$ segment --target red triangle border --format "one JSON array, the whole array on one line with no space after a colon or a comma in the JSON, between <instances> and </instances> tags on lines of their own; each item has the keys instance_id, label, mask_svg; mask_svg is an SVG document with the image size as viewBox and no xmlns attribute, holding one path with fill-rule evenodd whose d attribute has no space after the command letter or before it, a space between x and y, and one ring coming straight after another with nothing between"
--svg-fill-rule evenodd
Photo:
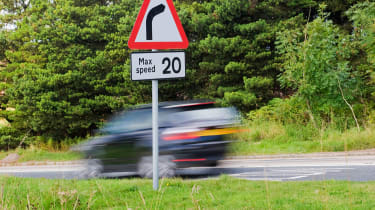
<instances>
[{"instance_id":1,"label":"red triangle border","mask_svg":"<svg viewBox=\"0 0 375 210\"><path fill-rule=\"evenodd\" d=\"M167 3L172 14L174 20L176 24L177 28L182 40L182 42L135 42L135 40L139 32L141 25L146 13L151 0L145 0L142 6L138 15L134 26L128 41L128 47L131 49L185 49L189 46L189 42L186 35L174 6L172 0L166 0Z\"/></svg>"}]
</instances>

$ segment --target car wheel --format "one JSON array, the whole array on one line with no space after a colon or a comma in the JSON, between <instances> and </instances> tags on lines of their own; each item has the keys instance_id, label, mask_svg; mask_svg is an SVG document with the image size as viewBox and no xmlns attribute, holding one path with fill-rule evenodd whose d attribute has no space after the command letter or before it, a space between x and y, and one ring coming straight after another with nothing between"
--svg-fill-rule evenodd
<instances>
[{"instance_id":1,"label":"car wheel","mask_svg":"<svg viewBox=\"0 0 375 210\"><path fill-rule=\"evenodd\" d=\"M161 178L174 177L175 175L176 168L176 164L177 163L173 162L174 158L172 155L161 155L163 156L159 156L158 169L159 167L159 177ZM146 157L142 157L140 161L139 160L137 169L138 175L144 178L152 178L153 176L153 171L152 156L148 156Z\"/></svg>"},{"instance_id":2,"label":"car wheel","mask_svg":"<svg viewBox=\"0 0 375 210\"><path fill-rule=\"evenodd\" d=\"M96 178L101 176L101 171L102 173L103 167L101 161L97 159L89 159L85 161L85 164L84 169L81 173L81 178Z\"/></svg>"}]
</instances>

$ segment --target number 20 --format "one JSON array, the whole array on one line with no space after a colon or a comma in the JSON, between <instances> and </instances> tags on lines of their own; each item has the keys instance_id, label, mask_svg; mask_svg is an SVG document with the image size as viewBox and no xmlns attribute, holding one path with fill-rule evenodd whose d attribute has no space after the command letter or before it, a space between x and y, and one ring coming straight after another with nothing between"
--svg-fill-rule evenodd
<instances>
[{"instance_id":1,"label":"number 20","mask_svg":"<svg viewBox=\"0 0 375 210\"><path fill-rule=\"evenodd\" d=\"M174 57L171 62L170 58L166 57L162 60L162 64L168 63L167 64L167 65L165 69L163 70L163 74L171 74L170 68L172 65L172 71L177 74L178 73L181 71L181 61L178 57Z\"/></svg>"}]
</instances>

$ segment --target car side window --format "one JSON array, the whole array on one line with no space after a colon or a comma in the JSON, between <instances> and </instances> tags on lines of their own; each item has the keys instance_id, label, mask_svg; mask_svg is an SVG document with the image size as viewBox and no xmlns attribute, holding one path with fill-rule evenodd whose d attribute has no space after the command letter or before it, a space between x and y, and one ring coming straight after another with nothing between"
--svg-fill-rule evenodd
<instances>
[{"instance_id":1,"label":"car side window","mask_svg":"<svg viewBox=\"0 0 375 210\"><path fill-rule=\"evenodd\" d=\"M114 134L116 133L131 132L135 131L151 129L152 127L152 110L149 108L145 109L137 109L125 112L120 114L107 122L105 126L101 130L102 133L110 133ZM167 126L171 124L167 116L170 115L168 111L159 110L159 127Z\"/></svg>"},{"instance_id":2,"label":"car side window","mask_svg":"<svg viewBox=\"0 0 375 210\"><path fill-rule=\"evenodd\" d=\"M152 125L151 116L151 110L149 109L141 109L139 110L134 110L128 111L119 115L115 117L111 120L102 128L102 132L107 133L118 133L134 131L148 129L150 129Z\"/></svg>"}]
</instances>

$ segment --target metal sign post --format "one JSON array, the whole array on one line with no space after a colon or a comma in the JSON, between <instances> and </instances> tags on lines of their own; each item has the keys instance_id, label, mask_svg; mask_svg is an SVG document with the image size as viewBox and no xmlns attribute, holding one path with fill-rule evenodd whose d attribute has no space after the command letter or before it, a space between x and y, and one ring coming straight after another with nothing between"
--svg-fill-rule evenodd
<instances>
[{"instance_id":1,"label":"metal sign post","mask_svg":"<svg viewBox=\"0 0 375 210\"><path fill-rule=\"evenodd\" d=\"M158 129L159 128L158 121L158 80L152 80L152 127L153 125L152 131L153 135L152 139L153 143L153 149L152 153L153 157L153 189L156 190L158 189L159 176L158 163L159 148L158 143L158 139L159 134Z\"/></svg>"}]
</instances>

